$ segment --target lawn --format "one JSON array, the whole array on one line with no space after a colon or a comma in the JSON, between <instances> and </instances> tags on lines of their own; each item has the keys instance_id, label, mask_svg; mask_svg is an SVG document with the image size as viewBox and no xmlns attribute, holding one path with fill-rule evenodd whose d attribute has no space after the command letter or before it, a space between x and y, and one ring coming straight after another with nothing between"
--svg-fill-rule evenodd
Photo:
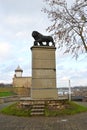
<instances>
[{"instance_id":1,"label":"lawn","mask_svg":"<svg viewBox=\"0 0 87 130\"><path fill-rule=\"evenodd\" d=\"M0 97L5 97L14 95L14 93L12 92L0 92Z\"/></svg>"},{"instance_id":2,"label":"lawn","mask_svg":"<svg viewBox=\"0 0 87 130\"><path fill-rule=\"evenodd\" d=\"M26 109L28 110L21 108L20 109L19 103L15 103L7 107L0 111L1 113L9 115L22 116L26 117L29 116L30 116L30 114L31 110Z\"/></svg>"},{"instance_id":3,"label":"lawn","mask_svg":"<svg viewBox=\"0 0 87 130\"><path fill-rule=\"evenodd\" d=\"M45 115L48 116L55 116L68 115L72 115L83 112L87 112L87 107L83 106L80 105L74 102L68 102L68 107L64 109L58 110L51 110L47 108L45 110Z\"/></svg>"}]
</instances>

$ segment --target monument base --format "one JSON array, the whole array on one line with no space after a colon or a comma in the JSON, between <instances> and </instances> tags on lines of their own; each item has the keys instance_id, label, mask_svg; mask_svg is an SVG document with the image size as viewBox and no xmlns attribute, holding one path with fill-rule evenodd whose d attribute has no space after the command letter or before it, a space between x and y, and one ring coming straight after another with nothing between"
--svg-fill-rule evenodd
<instances>
[{"instance_id":1,"label":"monument base","mask_svg":"<svg viewBox=\"0 0 87 130\"><path fill-rule=\"evenodd\" d=\"M67 107L67 103L68 99L61 99L63 100L59 99L61 100L57 99L31 99L28 97L24 98L22 98L21 97L19 106L24 109L26 110L26 109L30 111L30 116L34 116L32 115L37 116L41 116L42 115L47 116L45 110L46 109L55 111L59 111L63 110Z\"/></svg>"},{"instance_id":2,"label":"monument base","mask_svg":"<svg viewBox=\"0 0 87 130\"><path fill-rule=\"evenodd\" d=\"M34 46L31 48L32 52L32 84L31 93L32 99L58 99L58 92L56 86L56 67L55 56L55 52L56 48L53 46Z\"/></svg>"},{"instance_id":3,"label":"monument base","mask_svg":"<svg viewBox=\"0 0 87 130\"><path fill-rule=\"evenodd\" d=\"M32 93L32 99L58 99L58 96L57 89L53 90L54 89L49 89L35 90L33 88Z\"/></svg>"}]
</instances>

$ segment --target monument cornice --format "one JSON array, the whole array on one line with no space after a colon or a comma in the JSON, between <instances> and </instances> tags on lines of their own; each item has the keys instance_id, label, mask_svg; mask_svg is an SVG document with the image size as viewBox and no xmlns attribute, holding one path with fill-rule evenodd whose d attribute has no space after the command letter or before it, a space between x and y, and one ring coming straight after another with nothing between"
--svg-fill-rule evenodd
<instances>
[{"instance_id":1,"label":"monument cornice","mask_svg":"<svg viewBox=\"0 0 87 130\"><path fill-rule=\"evenodd\" d=\"M38 49L56 49L56 47L52 46L47 46L43 45L45 46L32 46L31 49L32 51L33 48Z\"/></svg>"}]
</instances>

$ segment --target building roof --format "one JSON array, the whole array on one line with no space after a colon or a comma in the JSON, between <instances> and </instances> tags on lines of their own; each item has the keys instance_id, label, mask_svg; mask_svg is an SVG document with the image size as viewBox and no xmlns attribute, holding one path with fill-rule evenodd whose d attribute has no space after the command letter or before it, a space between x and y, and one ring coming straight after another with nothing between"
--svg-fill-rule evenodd
<instances>
[{"instance_id":1,"label":"building roof","mask_svg":"<svg viewBox=\"0 0 87 130\"><path fill-rule=\"evenodd\" d=\"M23 70L19 67L21 66L18 66L15 71L16 72L23 72Z\"/></svg>"}]
</instances>

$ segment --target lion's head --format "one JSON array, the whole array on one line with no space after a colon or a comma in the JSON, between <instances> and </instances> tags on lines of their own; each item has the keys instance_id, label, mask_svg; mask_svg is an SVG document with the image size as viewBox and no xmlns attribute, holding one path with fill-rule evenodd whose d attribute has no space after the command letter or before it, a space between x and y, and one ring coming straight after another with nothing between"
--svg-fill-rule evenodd
<instances>
[{"instance_id":1,"label":"lion's head","mask_svg":"<svg viewBox=\"0 0 87 130\"><path fill-rule=\"evenodd\" d=\"M37 40L42 36L39 32L35 31L32 32L32 37L36 40Z\"/></svg>"}]
</instances>

